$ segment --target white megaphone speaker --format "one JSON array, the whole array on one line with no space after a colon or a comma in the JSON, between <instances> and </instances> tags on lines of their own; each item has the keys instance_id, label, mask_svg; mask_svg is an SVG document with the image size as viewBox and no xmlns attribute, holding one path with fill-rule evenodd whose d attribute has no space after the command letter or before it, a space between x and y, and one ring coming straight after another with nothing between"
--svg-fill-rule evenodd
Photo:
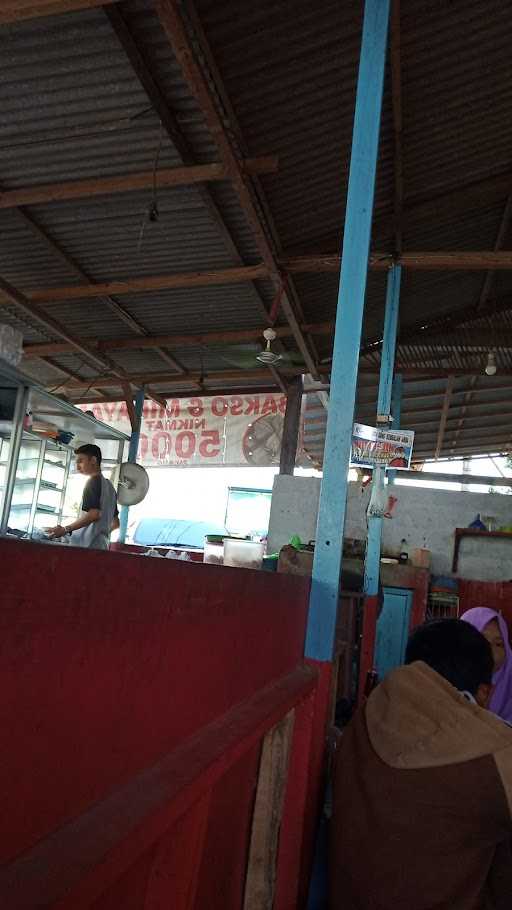
<instances>
[{"instance_id":1,"label":"white megaphone speaker","mask_svg":"<svg viewBox=\"0 0 512 910\"><path fill-rule=\"evenodd\" d=\"M145 497L149 488L149 477L147 471L140 464L128 462L123 462L116 471L113 480L114 485L117 489L118 501L119 505L124 506L132 506L141 502Z\"/></svg>"}]
</instances>

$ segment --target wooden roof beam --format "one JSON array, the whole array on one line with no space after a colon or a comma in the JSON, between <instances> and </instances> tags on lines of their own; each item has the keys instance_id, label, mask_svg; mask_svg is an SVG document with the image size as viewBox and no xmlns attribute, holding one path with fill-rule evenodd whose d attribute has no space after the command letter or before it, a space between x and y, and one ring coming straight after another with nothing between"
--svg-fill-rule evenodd
<instances>
[{"instance_id":1,"label":"wooden roof beam","mask_svg":"<svg viewBox=\"0 0 512 910\"><path fill-rule=\"evenodd\" d=\"M229 177L223 164L214 163L162 169L156 172L146 171L112 177L102 177L63 182L3 191L0 195L0 209L6 209L29 205L56 203L67 200L152 189L154 185L159 189L193 185L202 183L226 181ZM248 175L275 173L278 169L278 159L274 155L264 157L248 159L241 164Z\"/></svg>"},{"instance_id":2,"label":"wooden roof beam","mask_svg":"<svg viewBox=\"0 0 512 910\"><path fill-rule=\"evenodd\" d=\"M75 337L59 322L41 311L30 302L27 297L10 284L0 277L0 291L7 299L32 320L39 322L44 329L61 338L75 350L100 369L106 369L110 368L109 360L100 356L97 351L86 342ZM90 385L96 387L95 382Z\"/></svg>"},{"instance_id":3,"label":"wooden roof beam","mask_svg":"<svg viewBox=\"0 0 512 910\"><path fill-rule=\"evenodd\" d=\"M213 372L205 376L198 373L191 373L184 377L177 377L173 374L165 373L157 373L129 374L124 378L133 385L140 386L148 383L157 384L164 384L170 387L184 385L188 383L192 384L241 380L245 383L249 380L258 381L262 380L268 382L268 369L255 369L253 370L237 370ZM70 391L91 388L122 388L122 381L112 376L100 375L91 379L79 381L73 380L65 382L65 388ZM300 375L300 370L287 368L285 372L286 376Z\"/></svg>"},{"instance_id":4,"label":"wooden roof beam","mask_svg":"<svg viewBox=\"0 0 512 910\"><path fill-rule=\"evenodd\" d=\"M221 269L117 280L80 285L62 286L41 289L26 294L33 302L44 303L61 300L83 299L112 294L126 294L169 289L251 282L271 275L268 265L264 262L256 265L234 267ZM403 253L396 261L409 270L512 270L512 251L478 252ZM294 273L331 271L338 272L340 264L340 256L334 255L317 257L301 257L294 259L284 259L280 262L284 268ZM388 270L394 260L389 253L372 253L369 267L380 270ZM296 341L296 329L290 325ZM296 327L302 335L298 322Z\"/></svg>"},{"instance_id":5,"label":"wooden roof beam","mask_svg":"<svg viewBox=\"0 0 512 910\"><path fill-rule=\"evenodd\" d=\"M259 252L273 282L275 291L279 291L282 284L282 276L259 212L252 188L236 154L210 85L196 59L194 49L185 25L179 3L174 0L156 0L156 11L187 84L202 110L205 120L229 174L232 185L255 239ZM309 372L318 379L317 368L286 291L281 298L281 308L292 329L296 344L303 357Z\"/></svg>"},{"instance_id":6,"label":"wooden roof beam","mask_svg":"<svg viewBox=\"0 0 512 910\"><path fill-rule=\"evenodd\" d=\"M31 301L37 303L49 303L64 300L77 300L104 296L113 294L120 295L171 289L233 284L249 282L268 277L268 270L265 265L260 264L253 266L245 266L206 271L191 272L114 281L93 283L84 285L47 288L32 292L27 294Z\"/></svg>"},{"instance_id":7,"label":"wooden roof beam","mask_svg":"<svg viewBox=\"0 0 512 910\"><path fill-rule=\"evenodd\" d=\"M369 269L387 271L394 264L400 264L404 269L419 271L462 271L512 270L512 251L473 251L403 252L396 257L392 253L375 251L370 254ZM319 254L311 256L282 257L280 264L285 271L293 273L339 272L341 259L340 254Z\"/></svg>"},{"instance_id":8,"label":"wooden roof beam","mask_svg":"<svg viewBox=\"0 0 512 910\"><path fill-rule=\"evenodd\" d=\"M250 396L264 394L274 394L279 391L278 385L267 385L224 387L219 388L213 387L205 389L198 393L211 397L221 396L226 397L242 395ZM146 387L146 397L151 398L165 409L168 399L185 399L198 394L197 389L190 388L186 390L170 389L168 396L165 391L157 393L152 392ZM100 396L96 394L91 397L87 396L87 401L67 396L67 400L74 404L78 403L91 404L107 402L120 402L124 397L120 394L106 394Z\"/></svg>"},{"instance_id":9,"label":"wooden roof beam","mask_svg":"<svg viewBox=\"0 0 512 910\"><path fill-rule=\"evenodd\" d=\"M263 327L254 329L232 330L194 334L179 334L152 336L148 335L132 338L108 339L104 341L90 340L90 344L94 346L98 351L154 349L160 347L173 347L201 346L242 343L254 341L263 341ZM28 344L24 346L24 356L29 358L68 353L72 352L72 347L68 344L59 342L53 343L44 343ZM333 323L329 321L316 324L305 324L301 327L309 334L328 335L333 331ZM291 328L287 326L282 327L276 326L274 330L278 338L286 338L291 336L292 332Z\"/></svg>"},{"instance_id":10,"label":"wooden roof beam","mask_svg":"<svg viewBox=\"0 0 512 910\"><path fill-rule=\"evenodd\" d=\"M121 1L119 0L2 0L0 11L0 25L9 23L67 13L88 9L96 8Z\"/></svg>"},{"instance_id":11,"label":"wooden roof beam","mask_svg":"<svg viewBox=\"0 0 512 910\"><path fill-rule=\"evenodd\" d=\"M186 170L197 168L192 149L154 74L152 64L144 55L121 8L117 7L110 7L104 11L112 28L152 106L160 119L162 126L180 158ZM244 262L216 202L209 185L205 183L198 183L196 191L209 216L225 246L226 250L234 265L243 266ZM267 308L256 286L253 282L251 286L255 304L266 322L269 318ZM254 160L246 156L242 164L245 173L252 177L262 172L259 166L254 166ZM277 163L276 159L265 159L271 170ZM227 169L222 165L224 174ZM259 159L260 166L264 159Z\"/></svg>"}]
</instances>

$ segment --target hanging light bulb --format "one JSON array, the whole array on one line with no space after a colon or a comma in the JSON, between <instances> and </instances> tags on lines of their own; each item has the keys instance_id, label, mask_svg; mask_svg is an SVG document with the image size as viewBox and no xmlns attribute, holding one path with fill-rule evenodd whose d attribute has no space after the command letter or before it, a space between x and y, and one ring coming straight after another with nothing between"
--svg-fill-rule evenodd
<instances>
[{"instance_id":1,"label":"hanging light bulb","mask_svg":"<svg viewBox=\"0 0 512 910\"><path fill-rule=\"evenodd\" d=\"M489 352L487 362L485 369L485 373L489 376L493 376L497 373L497 369L494 352Z\"/></svg>"}]
</instances>

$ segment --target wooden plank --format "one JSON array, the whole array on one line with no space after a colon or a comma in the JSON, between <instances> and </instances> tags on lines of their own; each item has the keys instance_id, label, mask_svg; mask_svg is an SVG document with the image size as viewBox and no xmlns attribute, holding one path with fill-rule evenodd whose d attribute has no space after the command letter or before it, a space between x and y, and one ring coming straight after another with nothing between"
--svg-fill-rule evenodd
<instances>
[{"instance_id":1,"label":"wooden plank","mask_svg":"<svg viewBox=\"0 0 512 910\"><path fill-rule=\"evenodd\" d=\"M191 272L107 282L85 285L47 288L26 294L33 303L49 303L64 300L78 300L113 294L121 295L159 290L250 282L262 278L268 277L268 271L265 265L259 265L230 268L201 272Z\"/></svg>"},{"instance_id":2,"label":"wooden plank","mask_svg":"<svg viewBox=\"0 0 512 910\"><path fill-rule=\"evenodd\" d=\"M441 451L448 417L448 413L452 396L455 377L450 375L447 381L445 395L439 424L439 428L435 454L434 457L438 459Z\"/></svg>"},{"instance_id":3,"label":"wooden plank","mask_svg":"<svg viewBox=\"0 0 512 910\"><path fill-rule=\"evenodd\" d=\"M265 687L193 735L154 765L143 770L78 816L49 834L0 870L0 907L5 908L29 908L58 906L60 910L75 910L92 907L101 894L180 819L252 748L299 703L315 689L317 676L315 670L301 667Z\"/></svg>"},{"instance_id":4,"label":"wooden plank","mask_svg":"<svg viewBox=\"0 0 512 910\"><path fill-rule=\"evenodd\" d=\"M479 271L512 269L512 251L441 251L437 252L404 252L396 257L387 252L372 252L369 261L369 268L376 270L388 270L395 262L410 270L429 271L474 270ZM319 254L310 256L283 257L279 260L282 268L291 273L339 272L341 257L337 254Z\"/></svg>"},{"instance_id":5,"label":"wooden plank","mask_svg":"<svg viewBox=\"0 0 512 910\"><path fill-rule=\"evenodd\" d=\"M204 346L220 344L232 344L262 340L263 329L258 327L253 329L233 330L195 334L176 334L152 336L148 335L135 338L128 338L108 339L104 341L89 339L89 343L100 350L108 351L113 350L140 350L158 347L173 347ZM24 356L28 358L67 353L72 350L70 345L60 342L28 344L24 346ZM304 324L302 329L309 334L318 335L330 335L333 330L333 323L329 321L315 324ZM278 338L291 338L292 332L289 326L281 326L274 329Z\"/></svg>"},{"instance_id":6,"label":"wooden plank","mask_svg":"<svg viewBox=\"0 0 512 910\"><path fill-rule=\"evenodd\" d=\"M122 386L124 399L126 404L132 432L133 434L137 429L137 419L134 404L131 387L129 383L123 383Z\"/></svg>"},{"instance_id":7,"label":"wooden plank","mask_svg":"<svg viewBox=\"0 0 512 910\"><path fill-rule=\"evenodd\" d=\"M119 2L121 0L2 0L2 6L0 10L0 25L25 20L73 12L81 10L96 8Z\"/></svg>"},{"instance_id":8,"label":"wooden plank","mask_svg":"<svg viewBox=\"0 0 512 910\"><path fill-rule=\"evenodd\" d=\"M243 906L244 910L272 910L274 898L276 875L276 864L280 829L284 800L295 711L291 710L279 724L266 734L263 742L253 818Z\"/></svg>"},{"instance_id":9,"label":"wooden plank","mask_svg":"<svg viewBox=\"0 0 512 910\"><path fill-rule=\"evenodd\" d=\"M242 380L245 384L248 380L268 380L269 374L267 369L256 369L252 370L231 370L209 373L206 377L198 373L191 373L184 377L166 373L129 374L124 378L135 386L148 382L156 384L164 383L168 386L184 386L201 381L213 383L217 382ZM70 390L86 389L92 387L97 388L120 387L122 382L114 376L101 376L96 377L78 382L74 380L66 381L65 386ZM286 370L287 375L300 375L301 369Z\"/></svg>"},{"instance_id":10,"label":"wooden plank","mask_svg":"<svg viewBox=\"0 0 512 910\"><path fill-rule=\"evenodd\" d=\"M201 860L206 836L211 798L211 790L174 825L172 830L159 843L149 877L143 910L167 910L172 906L172 910L193 910L195 902L201 867Z\"/></svg>"},{"instance_id":11,"label":"wooden plank","mask_svg":"<svg viewBox=\"0 0 512 910\"><path fill-rule=\"evenodd\" d=\"M106 360L99 356L96 351L86 343L76 338L59 322L32 305L26 296L0 277L0 292L12 303L32 319L38 321L45 329L62 338L77 351L103 370L108 366ZM95 386L92 382L90 387Z\"/></svg>"},{"instance_id":12,"label":"wooden plank","mask_svg":"<svg viewBox=\"0 0 512 910\"><path fill-rule=\"evenodd\" d=\"M185 186L206 182L217 182L229 179L225 167L222 163L205 164L185 167L165 168L157 171L156 175L151 171L140 172L126 175L92 178L3 191L0 195L0 209L8 209L20 206L59 202L65 200L135 191L153 188L154 182L157 188ZM242 165L249 175L275 173L278 169L278 160L275 155L245 160Z\"/></svg>"},{"instance_id":13,"label":"wooden plank","mask_svg":"<svg viewBox=\"0 0 512 910\"><path fill-rule=\"evenodd\" d=\"M50 235L47 230L40 226L32 214L27 212L22 206L15 209L19 221L30 230L38 240L42 241L53 255L57 256L61 261L85 281L89 282L89 275L72 256L67 253ZM148 330L137 320L116 300L111 295L101 298L109 309L138 335L146 335ZM157 349L158 353L166 363L178 372L187 372L168 353ZM69 351L75 350L71 347L67 346ZM95 346L90 339L89 344Z\"/></svg>"}]
</instances>

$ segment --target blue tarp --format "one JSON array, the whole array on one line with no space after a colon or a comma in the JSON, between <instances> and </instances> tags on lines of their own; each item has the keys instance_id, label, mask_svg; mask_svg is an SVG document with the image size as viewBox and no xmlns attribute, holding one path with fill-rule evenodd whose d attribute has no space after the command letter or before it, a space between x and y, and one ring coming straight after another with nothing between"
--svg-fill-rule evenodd
<instances>
[{"instance_id":1,"label":"blue tarp","mask_svg":"<svg viewBox=\"0 0 512 910\"><path fill-rule=\"evenodd\" d=\"M226 535L226 530L214 524L203 522L194 522L186 520L162 519L144 519L139 522L136 528L133 540L135 544L146 546L160 546L179 547L195 549L203 549L205 536L211 534L219 534Z\"/></svg>"}]
</instances>

